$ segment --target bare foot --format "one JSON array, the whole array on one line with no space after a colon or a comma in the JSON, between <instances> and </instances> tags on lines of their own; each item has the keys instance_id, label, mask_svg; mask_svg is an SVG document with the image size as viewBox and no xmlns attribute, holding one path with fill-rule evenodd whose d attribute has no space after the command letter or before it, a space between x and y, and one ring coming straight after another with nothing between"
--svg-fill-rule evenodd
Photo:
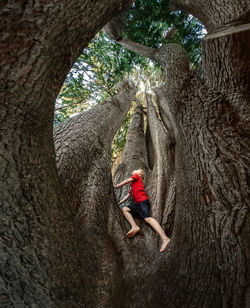
<instances>
[{"instance_id":1,"label":"bare foot","mask_svg":"<svg viewBox=\"0 0 250 308\"><path fill-rule=\"evenodd\" d=\"M137 234L140 230L140 229L138 226L133 228L127 233L127 237L131 238Z\"/></svg>"},{"instance_id":2,"label":"bare foot","mask_svg":"<svg viewBox=\"0 0 250 308\"><path fill-rule=\"evenodd\" d=\"M160 252L164 252L166 250L168 243L169 245L170 239L168 238L164 240L163 241L162 245L160 251Z\"/></svg>"}]
</instances>

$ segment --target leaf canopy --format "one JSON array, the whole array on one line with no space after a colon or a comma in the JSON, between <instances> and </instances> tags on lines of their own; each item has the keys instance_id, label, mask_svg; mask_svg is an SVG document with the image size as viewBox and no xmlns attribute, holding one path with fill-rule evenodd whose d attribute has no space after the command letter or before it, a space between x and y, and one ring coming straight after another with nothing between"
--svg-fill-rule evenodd
<instances>
[{"instance_id":1,"label":"leaf canopy","mask_svg":"<svg viewBox=\"0 0 250 308\"><path fill-rule=\"evenodd\" d=\"M153 78L161 75L159 65L151 61L130 51L111 40L103 31L100 31L90 43L88 47L84 49L69 73L64 83L60 93L57 99L55 115L55 124L62 122L74 114L78 113L91 107L103 101L115 93L114 85L118 82L125 78L140 79L145 83L154 84ZM192 67L196 68L200 61L201 53L201 39L204 35L204 26L195 18L184 11L171 12L168 0L136 0L131 8L127 13L124 32L124 36L138 43L157 49L166 42L165 35L173 26L178 30L171 41L183 45L189 56ZM128 116L116 137L113 151L118 155L125 143L130 116ZM146 90L149 86L145 85Z\"/></svg>"}]
</instances>

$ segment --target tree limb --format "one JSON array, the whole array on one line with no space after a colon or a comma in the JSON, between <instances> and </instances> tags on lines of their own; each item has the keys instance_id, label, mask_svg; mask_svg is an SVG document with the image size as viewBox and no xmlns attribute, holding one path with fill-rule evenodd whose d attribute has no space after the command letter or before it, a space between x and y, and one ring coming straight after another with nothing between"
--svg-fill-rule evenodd
<instances>
[{"instance_id":1,"label":"tree limb","mask_svg":"<svg viewBox=\"0 0 250 308\"><path fill-rule=\"evenodd\" d=\"M142 56L145 56L153 60L155 60L155 58L154 56L156 52L156 50L150 47L144 46L146 45L139 44L135 42L131 41L127 39L124 39L118 42L118 43L123 46L136 53Z\"/></svg>"},{"instance_id":2,"label":"tree limb","mask_svg":"<svg viewBox=\"0 0 250 308\"><path fill-rule=\"evenodd\" d=\"M101 87L101 88L111 96L113 96L113 94L103 86L99 83L85 71L84 73L92 80L96 83L96 85Z\"/></svg>"},{"instance_id":3,"label":"tree limb","mask_svg":"<svg viewBox=\"0 0 250 308\"><path fill-rule=\"evenodd\" d=\"M175 128L173 116L171 112L169 107L169 103L167 100L167 95L165 90L164 87L157 87L152 91L154 91L157 105L161 119L164 125L167 129L169 133L169 134L173 139L174 135L174 126Z\"/></svg>"},{"instance_id":4,"label":"tree limb","mask_svg":"<svg viewBox=\"0 0 250 308\"><path fill-rule=\"evenodd\" d=\"M59 107L55 109L55 112L62 109L67 108L71 106L79 105L80 104L84 102L81 100L77 102L70 105L66 105Z\"/></svg>"},{"instance_id":5,"label":"tree limb","mask_svg":"<svg viewBox=\"0 0 250 308\"><path fill-rule=\"evenodd\" d=\"M174 36L177 32L178 31L175 27L174 25L163 37L165 40L170 41Z\"/></svg>"}]
</instances>

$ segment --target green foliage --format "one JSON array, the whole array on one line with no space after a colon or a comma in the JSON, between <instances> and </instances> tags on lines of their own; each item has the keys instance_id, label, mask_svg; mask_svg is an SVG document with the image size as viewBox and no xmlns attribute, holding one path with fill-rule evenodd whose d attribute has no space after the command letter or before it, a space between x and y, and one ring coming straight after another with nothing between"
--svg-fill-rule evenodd
<instances>
[{"instance_id":1,"label":"green foliage","mask_svg":"<svg viewBox=\"0 0 250 308\"><path fill-rule=\"evenodd\" d=\"M80 56L72 68L65 81L57 100L55 116L55 124L62 122L74 114L88 109L103 101L115 93L114 85L121 80L129 77L136 80L140 79L144 84L144 88L147 90L149 86L156 85L158 80L162 80L159 66L155 63L130 51L109 39L101 30ZM136 0L132 7L127 13L126 28L123 35L134 41L151 47L157 49L166 42L165 35L173 26L178 30L172 40L174 43L182 44L188 53L192 65L195 69L200 60L201 52L201 39L203 35L203 26L193 17L184 11L171 12L168 4L169 0ZM113 158L115 158L123 148L125 143L128 126L131 116L130 112L116 136L113 148Z\"/></svg>"},{"instance_id":2,"label":"green foliage","mask_svg":"<svg viewBox=\"0 0 250 308\"><path fill-rule=\"evenodd\" d=\"M171 12L168 0L153 0L151 1L137 0L127 14L126 31L126 35L132 40L138 43L157 49L167 41L164 38L165 35L173 26L178 30L172 41L173 42L180 44L185 48L189 56L191 62L195 67L200 60L201 52L201 39L204 35L202 31L204 28L198 20L184 11Z\"/></svg>"},{"instance_id":3,"label":"green foliage","mask_svg":"<svg viewBox=\"0 0 250 308\"><path fill-rule=\"evenodd\" d=\"M129 78L134 68L147 67L148 60L131 52L112 41L101 31L91 42L87 48L82 53L72 68L65 81L57 100L57 104L56 109L58 109L55 114L55 124L67 119L70 115L87 109L103 101L108 97L115 94L114 85L125 78ZM62 105L68 108L61 108Z\"/></svg>"}]
</instances>

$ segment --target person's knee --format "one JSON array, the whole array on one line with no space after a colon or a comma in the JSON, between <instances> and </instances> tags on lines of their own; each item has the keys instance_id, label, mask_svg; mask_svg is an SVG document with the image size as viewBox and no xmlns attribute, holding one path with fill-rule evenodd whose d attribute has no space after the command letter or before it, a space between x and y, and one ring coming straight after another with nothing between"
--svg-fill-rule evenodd
<instances>
[{"instance_id":1,"label":"person's knee","mask_svg":"<svg viewBox=\"0 0 250 308\"><path fill-rule=\"evenodd\" d=\"M146 221L144 222L150 223L152 221L152 217L148 217L144 219Z\"/></svg>"},{"instance_id":2,"label":"person's knee","mask_svg":"<svg viewBox=\"0 0 250 308\"><path fill-rule=\"evenodd\" d=\"M123 213L130 212L130 209L127 207L123 207L122 210Z\"/></svg>"}]
</instances>

